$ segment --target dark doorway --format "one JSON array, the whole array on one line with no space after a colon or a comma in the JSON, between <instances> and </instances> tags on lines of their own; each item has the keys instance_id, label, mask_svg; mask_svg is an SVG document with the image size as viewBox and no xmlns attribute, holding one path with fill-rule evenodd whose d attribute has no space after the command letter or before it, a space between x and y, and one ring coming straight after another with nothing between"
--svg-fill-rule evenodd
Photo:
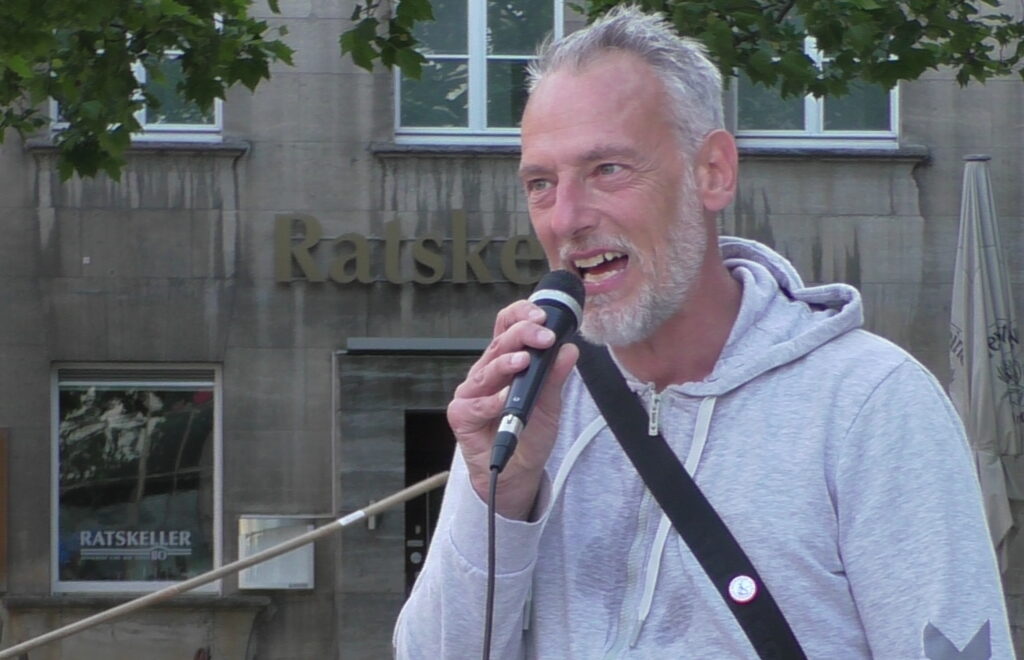
<instances>
[{"instance_id":1,"label":"dark doorway","mask_svg":"<svg viewBox=\"0 0 1024 660\"><path fill-rule=\"evenodd\" d=\"M450 467L455 445L454 435L448 425L444 411L431 410L427 411L405 411L405 461L406 471L405 482L408 486ZM436 525L444 490L438 488L407 502L405 506L405 559L406 597L409 593L420 571Z\"/></svg>"}]
</instances>

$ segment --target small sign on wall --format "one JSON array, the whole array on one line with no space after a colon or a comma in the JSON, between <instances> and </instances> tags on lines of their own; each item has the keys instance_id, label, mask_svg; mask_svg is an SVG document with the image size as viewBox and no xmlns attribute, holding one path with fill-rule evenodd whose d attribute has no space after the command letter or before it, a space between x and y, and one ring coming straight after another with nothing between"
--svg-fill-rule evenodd
<instances>
[{"instance_id":1,"label":"small sign on wall","mask_svg":"<svg viewBox=\"0 0 1024 660\"><path fill-rule=\"evenodd\" d=\"M314 545L310 543L239 572L239 589L312 589L314 585ZM240 560L290 540L313 530L315 526L306 517L294 516L242 515L239 519L239 532L238 543Z\"/></svg>"}]
</instances>

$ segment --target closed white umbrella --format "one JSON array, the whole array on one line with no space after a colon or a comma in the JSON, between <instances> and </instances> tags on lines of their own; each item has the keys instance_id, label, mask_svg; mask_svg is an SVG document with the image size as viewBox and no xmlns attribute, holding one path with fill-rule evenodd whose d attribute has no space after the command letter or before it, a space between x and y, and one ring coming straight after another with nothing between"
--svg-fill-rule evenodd
<instances>
[{"instance_id":1,"label":"closed white umbrella","mask_svg":"<svg viewBox=\"0 0 1024 660\"><path fill-rule=\"evenodd\" d=\"M950 395L964 423L975 457L991 536L1000 558L1001 568L1006 568L1005 539L1013 524L1009 500L1018 486L1017 479L1007 477L1021 453L1024 421L1024 366L1020 359L1020 336L1014 313L1009 279L1001 246L988 169L989 156L967 156L964 171L960 224L952 298L950 355L952 372Z\"/></svg>"}]
</instances>

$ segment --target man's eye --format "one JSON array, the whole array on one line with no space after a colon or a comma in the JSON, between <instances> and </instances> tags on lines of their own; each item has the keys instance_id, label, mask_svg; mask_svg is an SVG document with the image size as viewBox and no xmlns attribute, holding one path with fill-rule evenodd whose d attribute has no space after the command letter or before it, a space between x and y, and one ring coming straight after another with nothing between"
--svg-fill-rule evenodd
<instances>
[{"instance_id":1,"label":"man's eye","mask_svg":"<svg viewBox=\"0 0 1024 660\"><path fill-rule=\"evenodd\" d=\"M547 189L551 185L550 181L542 179L535 179L527 182L526 186L527 192L538 192Z\"/></svg>"},{"instance_id":2,"label":"man's eye","mask_svg":"<svg viewBox=\"0 0 1024 660\"><path fill-rule=\"evenodd\" d=\"M621 171L623 168L621 165L612 163L606 163L598 166L597 169L598 174L605 176L615 174Z\"/></svg>"}]
</instances>

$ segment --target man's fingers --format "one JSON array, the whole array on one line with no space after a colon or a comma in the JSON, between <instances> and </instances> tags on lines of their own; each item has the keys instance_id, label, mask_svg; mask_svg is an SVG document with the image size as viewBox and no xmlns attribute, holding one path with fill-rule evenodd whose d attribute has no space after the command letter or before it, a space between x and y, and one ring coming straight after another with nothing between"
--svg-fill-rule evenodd
<instances>
[{"instance_id":1,"label":"man's fingers","mask_svg":"<svg viewBox=\"0 0 1024 660\"><path fill-rule=\"evenodd\" d=\"M455 389L455 398L474 398L489 395L507 386L514 375L527 367L530 357L528 351L521 350L498 356L487 363L479 362L472 367L465 380Z\"/></svg>"},{"instance_id":2,"label":"man's fingers","mask_svg":"<svg viewBox=\"0 0 1024 660\"><path fill-rule=\"evenodd\" d=\"M503 383L499 388L486 379L480 383L463 382L456 390L455 395L448 408L448 416L454 432L458 434L472 433L483 429L495 421L505 407L509 385L515 374L523 370L529 361L529 353L522 351L497 358L489 365L491 374L498 374L492 379ZM557 404L562 386L576 362L579 353L576 345L566 344L561 347L548 375L544 392L553 404ZM466 394L478 389L487 390L487 394ZM481 369L481 374L489 371Z\"/></svg>"},{"instance_id":3,"label":"man's fingers","mask_svg":"<svg viewBox=\"0 0 1024 660\"><path fill-rule=\"evenodd\" d=\"M496 316L493 335L497 337L507 331L511 326L520 321L527 320L539 324L543 324L546 315L542 309L527 300L519 300L502 309Z\"/></svg>"},{"instance_id":4,"label":"man's fingers","mask_svg":"<svg viewBox=\"0 0 1024 660\"><path fill-rule=\"evenodd\" d=\"M491 395L471 398L461 397L455 397L449 404L447 410L447 416L453 432L458 436L467 436L488 428L500 414L504 407L507 394L507 387Z\"/></svg>"},{"instance_id":5,"label":"man's fingers","mask_svg":"<svg viewBox=\"0 0 1024 660\"><path fill-rule=\"evenodd\" d=\"M521 319L510 326L503 332L494 338L481 357L481 361L485 362L497 356L527 347L541 349L549 347L554 343L555 337L554 332L530 319Z\"/></svg>"},{"instance_id":6,"label":"man's fingers","mask_svg":"<svg viewBox=\"0 0 1024 660\"><path fill-rule=\"evenodd\" d=\"M456 396L471 397L488 395L508 385L514 375L528 366L530 356L525 349L530 348L543 350L550 347L555 341L555 336L552 331L531 321L519 320L494 340L478 361L473 365L465 381L456 389Z\"/></svg>"},{"instance_id":7,"label":"man's fingers","mask_svg":"<svg viewBox=\"0 0 1024 660\"><path fill-rule=\"evenodd\" d=\"M448 421L464 450L481 455L489 450L493 433L506 402L508 389L515 376L527 368L531 358L530 349L544 350L552 347L556 339L554 333L543 325L546 315L542 309L527 301L517 301L499 312L495 322L495 338L471 368L466 378L457 388L447 410ZM555 362L553 375L558 382L558 390L575 360L575 347L567 354L562 349Z\"/></svg>"}]
</instances>

